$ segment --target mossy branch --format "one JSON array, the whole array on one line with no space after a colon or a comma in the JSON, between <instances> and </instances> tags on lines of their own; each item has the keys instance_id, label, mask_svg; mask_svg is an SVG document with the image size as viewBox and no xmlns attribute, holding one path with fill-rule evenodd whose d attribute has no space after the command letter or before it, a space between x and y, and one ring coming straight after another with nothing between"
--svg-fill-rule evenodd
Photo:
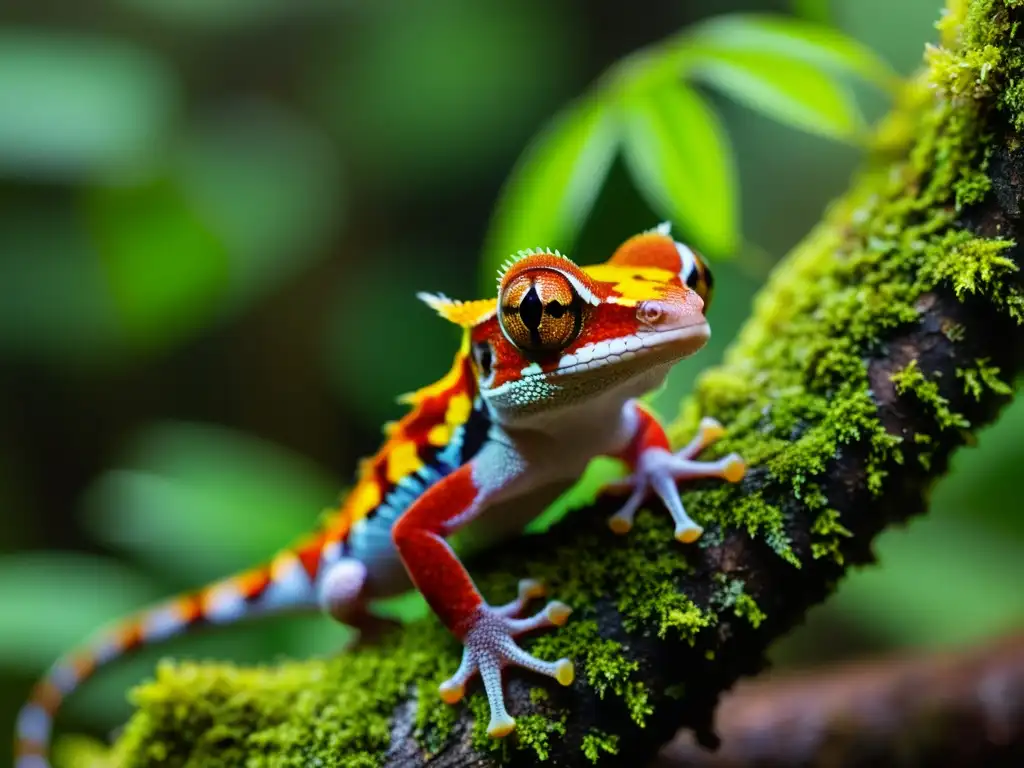
<instances>
[{"instance_id":1,"label":"mossy branch","mask_svg":"<svg viewBox=\"0 0 1024 768\"><path fill-rule=\"evenodd\" d=\"M718 695L740 677L762 669L766 647L827 595L848 566L871 561L871 541L879 531L925 509L928 487L945 470L950 453L998 412L1022 363L1024 298L1018 276L1024 158L1019 130L1024 127L1024 53L1018 35L1022 0L951 0L939 47L929 49L927 70L905 89L894 111L878 129L866 168L805 241L779 265L722 365L706 373L673 427L674 438L689 436L702 415L714 415L730 428L716 451L745 454L753 469L738 487L709 481L688 490L683 500L707 531L697 546L673 543L668 516L658 509L642 515L630 537L615 537L605 525L613 506L603 501L574 513L548 533L519 541L471 568L490 601L509 599L519 576L539 577L576 610L566 628L531 639L526 647L546 658L567 654L577 661L577 682L565 690L520 670L506 672L510 708L519 720L515 736L493 743L482 734L487 708L479 692L453 709L437 700L437 684L458 665L459 646L432 618L412 624L377 646L329 659L254 669L169 663L133 695L139 709L109 758L116 766L317 766L530 764L547 757L562 765L640 763L684 725L713 746L713 714ZM82 764L84 751L71 749L65 765Z\"/></svg>"}]
</instances>

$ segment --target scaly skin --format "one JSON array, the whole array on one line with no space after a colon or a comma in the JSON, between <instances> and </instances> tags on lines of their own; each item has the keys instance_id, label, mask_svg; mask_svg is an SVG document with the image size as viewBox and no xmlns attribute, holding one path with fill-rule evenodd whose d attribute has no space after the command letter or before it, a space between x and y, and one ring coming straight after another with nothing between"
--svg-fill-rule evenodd
<instances>
[{"instance_id":1,"label":"scaly skin","mask_svg":"<svg viewBox=\"0 0 1024 768\"><path fill-rule=\"evenodd\" d=\"M15 768L46 768L52 721L61 702L98 668L138 648L202 626L227 624L268 613L319 609L368 633L380 624L366 610L370 601L415 587L465 649L461 665L439 689L445 702L458 703L470 678L479 671L490 703L489 734L499 738L513 731L515 722L505 708L500 669L518 665L571 685L574 673L571 660L543 661L521 650L514 638L525 632L566 623L571 611L565 604L552 600L539 613L523 617L528 601L544 594L543 584L524 578L516 600L500 607L487 604L446 538L473 520L500 527L496 514L508 514L509 502L556 483L573 483L593 456L607 455L623 459L632 473L612 489L629 494L621 510L608 521L613 532L627 534L636 511L651 492L660 498L676 522L675 537L684 544L696 541L702 531L683 508L676 483L692 478L717 477L734 483L743 477L744 464L736 454L712 463L695 460L701 450L720 436L723 428L708 418L691 444L673 454L661 424L634 399L660 385L673 364L701 349L710 334L704 312L711 293L711 272L695 252L672 239L666 224L627 240L605 264L581 268L557 252L525 251L510 260L499 274L497 299L462 302L427 294L419 296L443 317L463 328L463 338L451 369L440 381L402 398L413 407L400 421L385 427L386 440L376 455L361 464L357 485L319 531L267 564L127 618L58 661L33 691L17 722Z\"/></svg>"}]
</instances>

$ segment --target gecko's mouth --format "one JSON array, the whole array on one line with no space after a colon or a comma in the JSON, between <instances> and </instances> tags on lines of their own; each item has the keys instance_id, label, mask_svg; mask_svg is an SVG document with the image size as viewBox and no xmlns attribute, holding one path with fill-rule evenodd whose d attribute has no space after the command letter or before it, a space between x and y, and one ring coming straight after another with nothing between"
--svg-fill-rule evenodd
<instances>
[{"instance_id":1,"label":"gecko's mouth","mask_svg":"<svg viewBox=\"0 0 1024 768\"><path fill-rule=\"evenodd\" d=\"M617 383L630 380L649 372L653 374L698 351L710 338L710 328L705 321L684 327L636 334L589 344L561 357L557 368L544 370L536 362L522 371L519 378L482 392L490 403L507 415L514 413L518 419L534 413L555 409L567 397L575 401L609 388ZM590 375L593 371L601 369L601 376Z\"/></svg>"},{"instance_id":2,"label":"gecko's mouth","mask_svg":"<svg viewBox=\"0 0 1024 768\"><path fill-rule=\"evenodd\" d=\"M633 361L641 361L644 366L654 362L677 360L690 356L702 348L710 337L710 326L705 322L671 330L645 332L589 344L570 354L563 355L556 369L532 375L551 381L583 373L606 366L627 364Z\"/></svg>"}]
</instances>

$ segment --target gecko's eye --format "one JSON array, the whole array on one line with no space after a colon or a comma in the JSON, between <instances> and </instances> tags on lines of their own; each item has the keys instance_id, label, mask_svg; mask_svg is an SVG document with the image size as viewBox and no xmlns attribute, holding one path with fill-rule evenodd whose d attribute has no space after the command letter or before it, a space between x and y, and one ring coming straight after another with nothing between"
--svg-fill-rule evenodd
<instances>
[{"instance_id":1,"label":"gecko's eye","mask_svg":"<svg viewBox=\"0 0 1024 768\"><path fill-rule=\"evenodd\" d=\"M482 382L486 382L492 378L493 370L493 352L490 342L484 341L475 343L472 346L473 357L479 372L479 377Z\"/></svg>"},{"instance_id":2,"label":"gecko's eye","mask_svg":"<svg viewBox=\"0 0 1024 768\"><path fill-rule=\"evenodd\" d=\"M513 345L528 353L556 352L568 346L579 334L582 323L582 303L570 281L562 273L552 269L531 269L514 278L504 289L499 299L499 321L504 334Z\"/></svg>"},{"instance_id":3,"label":"gecko's eye","mask_svg":"<svg viewBox=\"0 0 1024 768\"><path fill-rule=\"evenodd\" d=\"M700 296L704 303L704 313L706 314L710 305L713 294L714 282L713 276L707 261L698 252L687 246L677 242L677 248L681 257L683 265L681 275L683 282Z\"/></svg>"}]
</instances>

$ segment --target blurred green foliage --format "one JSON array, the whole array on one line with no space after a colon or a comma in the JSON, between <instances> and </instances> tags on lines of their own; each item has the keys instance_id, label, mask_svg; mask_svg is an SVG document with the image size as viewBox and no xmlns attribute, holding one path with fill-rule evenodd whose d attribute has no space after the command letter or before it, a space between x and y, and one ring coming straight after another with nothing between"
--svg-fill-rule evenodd
<instances>
[{"instance_id":1,"label":"blurred green foliage","mask_svg":"<svg viewBox=\"0 0 1024 768\"><path fill-rule=\"evenodd\" d=\"M164 62L143 48L115 40L8 30L0 35L0 171L25 178L52 178L72 181L115 173L130 173L150 164L170 137L180 104L178 83Z\"/></svg>"},{"instance_id":2,"label":"blurred green foliage","mask_svg":"<svg viewBox=\"0 0 1024 768\"><path fill-rule=\"evenodd\" d=\"M666 218L713 257L717 281L712 342L693 364L679 366L652 402L672 413L701 367L714 363L740 325L768 267L807 230L856 164L863 127L881 112L894 75L915 67L938 12L939 0L788 0L707 4L654 3L640 16L614 2L481 4L465 0L372 4L301 0L104 0L85 15L76 4L53 2L0 9L0 617L0 719L10 721L33 676L55 655L121 612L260 560L309 528L349 481L357 458L376 449L382 422L401 413L393 398L444 373L454 351L455 335L413 299L419 289L468 298L493 287L493 267L513 251L534 245L570 249L583 262L598 261L624 237ZM957 461L934 493L933 514L879 540L880 565L857 574L775 653L781 662L806 664L868 649L966 642L1020 624L1024 611L1014 580L1024 547L1014 468L1024 457L1024 406L1018 404ZM348 634L325 619L310 616L180 641L166 652L250 661L332 652ZM104 674L71 701L68 727L111 728L126 714L125 690L150 670L160 649ZM615 466L598 461L575 491L533 526L542 527L596 488ZM390 606L393 615L411 615L424 607L414 597Z\"/></svg>"},{"instance_id":3,"label":"blurred green foliage","mask_svg":"<svg viewBox=\"0 0 1024 768\"><path fill-rule=\"evenodd\" d=\"M562 112L538 135L509 180L497 207L484 255L485 277L495 268L527 242L571 250L603 182L612 157L621 149L636 187L656 213L678 225L683 236L714 257L732 257L740 241L735 174L731 145L724 126L700 93L684 83L689 79L721 92L752 109L797 128L840 139L855 140L863 134L863 117L840 76L854 74L885 86L892 86L896 75L866 47L829 26L790 17L731 14L693 25L661 42L635 52L608 70L582 99Z\"/></svg>"}]
</instances>

